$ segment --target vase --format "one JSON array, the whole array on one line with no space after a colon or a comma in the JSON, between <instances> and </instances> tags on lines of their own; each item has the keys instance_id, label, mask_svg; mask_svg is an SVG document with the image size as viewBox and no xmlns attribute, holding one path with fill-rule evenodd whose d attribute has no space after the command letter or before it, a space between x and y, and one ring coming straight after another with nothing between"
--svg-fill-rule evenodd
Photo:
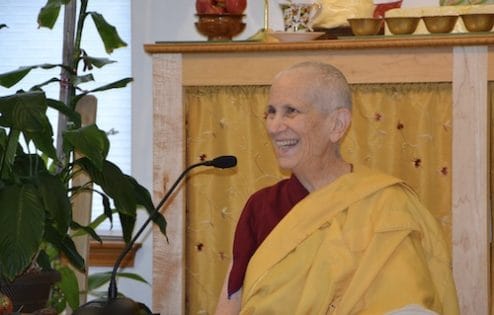
<instances>
[{"instance_id":1,"label":"vase","mask_svg":"<svg viewBox=\"0 0 494 315\"><path fill-rule=\"evenodd\" d=\"M42 271L40 272L30 272L15 279L14 282L8 283L0 283L0 292L8 296L13 301L14 307L14 312L19 310L23 313L30 313L46 307L52 285L59 281L61 277L57 271Z\"/></svg>"}]
</instances>

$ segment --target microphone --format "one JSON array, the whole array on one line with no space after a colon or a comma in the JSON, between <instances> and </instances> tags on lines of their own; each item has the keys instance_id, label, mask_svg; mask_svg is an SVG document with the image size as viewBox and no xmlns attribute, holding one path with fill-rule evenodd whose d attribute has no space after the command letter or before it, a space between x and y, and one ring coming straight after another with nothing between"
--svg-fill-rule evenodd
<instances>
[{"instance_id":1,"label":"microphone","mask_svg":"<svg viewBox=\"0 0 494 315\"><path fill-rule=\"evenodd\" d=\"M155 208L118 257L115 262L110 279L107 301L99 301L89 302L79 308L73 315L98 314L117 314L121 315L128 314L138 314L139 310L143 311L147 314L152 314L144 304L135 302L128 298L117 298L118 292L116 281L116 275L121 263L132 247L148 225L159 212L161 208L187 173L193 169L200 166L210 166L223 169L235 167L237 164L237 157L230 155L224 156L219 156L211 160L201 162L188 166L179 176L168 191Z\"/></svg>"},{"instance_id":2,"label":"microphone","mask_svg":"<svg viewBox=\"0 0 494 315\"><path fill-rule=\"evenodd\" d=\"M168 191L158 204L154 210L124 249L115 262L112 272L108 292L108 303L116 299L118 294L118 291L116 283L116 274L122 261L150 222L151 222L155 215L159 213L160 209L174 191L175 189L188 172L197 167L202 166L210 166L223 169L231 168L237 165L237 157L230 155L215 157L214 159L193 164L188 167L182 172Z\"/></svg>"},{"instance_id":3,"label":"microphone","mask_svg":"<svg viewBox=\"0 0 494 315\"><path fill-rule=\"evenodd\" d=\"M212 166L216 168L223 168L221 169L230 168L236 166L237 162L237 160L235 156L227 155L225 156L221 156L217 157L212 160L203 162L198 164L202 164L206 166Z\"/></svg>"}]
</instances>

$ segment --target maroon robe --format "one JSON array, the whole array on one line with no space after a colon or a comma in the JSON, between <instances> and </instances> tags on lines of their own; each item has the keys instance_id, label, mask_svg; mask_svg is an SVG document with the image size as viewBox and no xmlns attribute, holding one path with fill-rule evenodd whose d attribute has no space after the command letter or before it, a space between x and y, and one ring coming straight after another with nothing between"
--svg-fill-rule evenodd
<instances>
[{"instance_id":1,"label":"maroon robe","mask_svg":"<svg viewBox=\"0 0 494 315\"><path fill-rule=\"evenodd\" d=\"M301 200L309 193L293 174L289 179L285 179L272 186L261 189L252 195L247 202L238 221L235 234L233 248L233 263L228 282L228 296L230 296L242 287L245 274L249 260L262 242L284 216Z\"/></svg>"}]
</instances>

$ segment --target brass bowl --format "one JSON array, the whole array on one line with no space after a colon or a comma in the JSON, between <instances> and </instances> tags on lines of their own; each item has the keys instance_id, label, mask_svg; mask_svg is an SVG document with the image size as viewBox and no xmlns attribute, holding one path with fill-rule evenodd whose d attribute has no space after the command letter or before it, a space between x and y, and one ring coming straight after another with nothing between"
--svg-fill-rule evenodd
<instances>
[{"instance_id":1,"label":"brass bowl","mask_svg":"<svg viewBox=\"0 0 494 315\"><path fill-rule=\"evenodd\" d=\"M197 14L198 20L195 25L199 33L207 37L209 41L226 41L231 40L235 36L239 34L243 31L245 27L245 23L241 22L244 16L243 14L228 14Z\"/></svg>"},{"instance_id":2,"label":"brass bowl","mask_svg":"<svg viewBox=\"0 0 494 315\"><path fill-rule=\"evenodd\" d=\"M414 33L420 21L420 17L386 17L385 20L390 32L395 35L410 34Z\"/></svg>"},{"instance_id":3,"label":"brass bowl","mask_svg":"<svg viewBox=\"0 0 494 315\"><path fill-rule=\"evenodd\" d=\"M471 14L464 14L460 15L466 28L470 32L486 32L491 31L494 25L494 13L473 13Z\"/></svg>"},{"instance_id":4,"label":"brass bowl","mask_svg":"<svg viewBox=\"0 0 494 315\"><path fill-rule=\"evenodd\" d=\"M383 23L383 18L349 18L348 21L350 25L353 34L357 36L366 35L375 35L379 33L382 29Z\"/></svg>"},{"instance_id":5,"label":"brass bowl","mask_svg":"<svg viewBox=\"0 0 494 315\"><path fill-rule=\"evenodd\" d=\"M450 33L453 29L458 19L458 15L443 15L441 16L425 16L421 18L425 21L424 22L427 30L431 33Z\"/></svg>"}]
</instances>

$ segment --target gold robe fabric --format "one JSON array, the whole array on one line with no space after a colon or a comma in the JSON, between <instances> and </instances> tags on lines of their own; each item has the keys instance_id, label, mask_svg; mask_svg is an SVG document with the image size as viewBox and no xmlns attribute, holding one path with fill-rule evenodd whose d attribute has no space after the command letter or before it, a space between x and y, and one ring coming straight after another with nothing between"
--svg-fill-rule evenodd
<instances>
[{"instance_id":1,"label":"gold robe fabric","mask_svg":"<svg viewBox=\"0 0 494 315\"><path fill-rule=\"evenodd\" d=\"M450 256L440 225L420 202L413 191L398 179L363 167L357 167L354 173L345 175L326 187L312 193L293 208L259 247L249 263L243 289L241 314L383 314L410 304L419 304L440 314L454 315L459 314L455 288L450 269Z\"/></svg>"}]
</instances>

